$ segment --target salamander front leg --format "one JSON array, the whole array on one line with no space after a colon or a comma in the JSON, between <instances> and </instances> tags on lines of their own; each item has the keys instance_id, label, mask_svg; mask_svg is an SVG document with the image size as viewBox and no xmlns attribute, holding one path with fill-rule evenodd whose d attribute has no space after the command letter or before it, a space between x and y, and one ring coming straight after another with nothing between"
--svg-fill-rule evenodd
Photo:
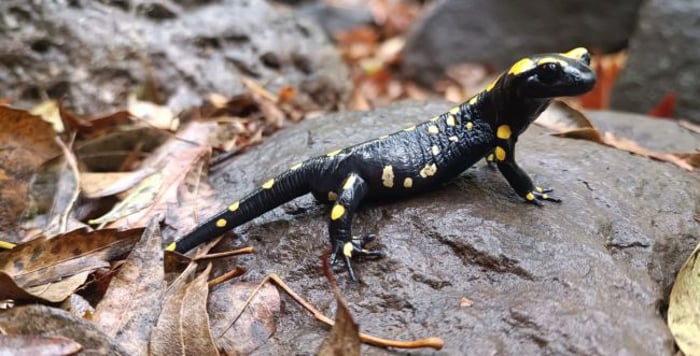
<instances>
[{"instance_id":1,"label":"salamander front leg","mask_svg":"<svg viewBox=\"0 0 700 356\"><path fill-rule=\"evenodd\" d=\"M333 265L337 265L339 258L343 260L350 276L354 280L356 280L355 274L352 268L351 259L355 258L370 257L376 258L385 256L382 251L371 251L364 248L364 245L374 239L374 235L368 235L357 238L353 238L351 232L352 217L360 202L366 195L368 191L367 183L357 174L351 173L343 182L338 198L331 210L331 214L329 222L329 231L332 247L331 261Z\"/></svg>"},{"instance_id":2,"label":"salamander front leg","mask_svg":"<svg viewBox=\"0 0 700 356\"><path fill-rule=\"evenodd\" d=\"M497 147L496 152L496 156L498 168L510 185L516 192L520 196L524 198L526 202L539 206L543 206L540 201L561 202L561 199L552 196L548 194L554 190L550 188L543 188L534 186L528 174L518 166L514 159L514 148L512 145L508 151L502 147Z\"/></svg>"}]
</instances>

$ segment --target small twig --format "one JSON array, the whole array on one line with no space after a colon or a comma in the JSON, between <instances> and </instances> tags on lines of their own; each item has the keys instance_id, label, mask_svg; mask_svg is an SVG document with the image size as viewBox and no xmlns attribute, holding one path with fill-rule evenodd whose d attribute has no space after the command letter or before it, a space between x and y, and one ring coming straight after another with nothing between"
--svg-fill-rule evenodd
<instances>
[{"instance_id":1,"label":"small twig","mask_svg":"<svg viewBox=\"0 0 700 356\"><path fill-rule=\"evenodd\" d=\"M277 274L273 273L266 276L250 295L239 312L230 324L218 337L222 337L236 322L265 283L271 281L280 288L305 309L311 313L316 319L330 327L334 326L334 321L327 317L287 286ZM433 337L410 341L398 341L385 339L361 333L359 335L362 342L382 347L391 347L405 349L412 349L428 347L439 350L444 346L444 342L441 338Z\"/></svg>"},{"instance_id":2,"label":"small twig","mask_svg":"<svg viewBox=\"0 0 700 356\"><path fill-rule=\"evenodd\" d=\"M204 255L197 256L192 260L197 262L203 260L214 259L245 254L249 254L255 252L253 247L246 247L240 249L217 253L213 253Z\"/></svg>"},{"instance_id":3,"label":"small twig","mask_svg":"<svg viewBox=\"0 0 700 356\"><path fill-rule=\"evenodd\" d=\"M208 287L211 288L217 285L225 282L236 277L241 275L245 273L247 271L243 268L238 266L234 268L235 269L229 271L224 274L213 279L208 282Z\"/></svg>"}]
</instances>

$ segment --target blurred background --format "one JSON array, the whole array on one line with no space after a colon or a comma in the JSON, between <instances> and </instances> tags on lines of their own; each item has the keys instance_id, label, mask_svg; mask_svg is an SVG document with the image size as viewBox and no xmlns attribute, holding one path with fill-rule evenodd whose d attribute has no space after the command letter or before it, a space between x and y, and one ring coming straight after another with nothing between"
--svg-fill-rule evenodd
<instances>
[{"instance_id":1,"label":"blurred background","mask_svg":"<svg viewBox=\"0 0 700 356\"><path fill-rule=\"evenodd\" d=\"M272 93L286 87L295 88L294 101L303 113L343 109L365 110L405 98L425 99L438 96L460 102L480 89L494 74L522 56L540 52L564 51L583 45L595 54L594 65L600 76L598 88L580 100L584 108L625 110L661 116L676 116L700 123L700 102L694 99L700 88L700 1L683 0L587 0L530 0L302 0L4 0L0 6L0 100L25 108L47 99L60 99L64 106L80 114L103 112L124 107L130 97L165 105L176 112L199 104L213 93L229 98L247 90L240 77L251 77Z\"/></svg>"}]
</instances>

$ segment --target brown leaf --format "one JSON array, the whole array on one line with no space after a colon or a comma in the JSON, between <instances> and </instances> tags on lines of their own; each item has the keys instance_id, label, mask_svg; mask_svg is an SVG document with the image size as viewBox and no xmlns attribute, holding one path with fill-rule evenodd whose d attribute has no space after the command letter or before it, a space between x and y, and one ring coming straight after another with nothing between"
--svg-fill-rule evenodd
<instances>
[{"instance_id":1,"label":"brown leaf","mask_svg":"<svg viewBox=\"0 0 700 356\"><path fill-rule=\"evenodd\" d=\"M81 345L70 339L62 337L50 337L30 335L4 335L0 334L0 355L30 355L37 356L70 355L76 353L82 349Z\"/></svg>"},{"instance_id":2,"label":"brown leaf","mask_svg":"<svg viewBox=\"0 0 700 356\"><path fill-rule=\"evenodd\" d=\"M669 305L667 319L670 330L677 345L685 355L700 355L700 277L700 245L699 243L681 267L677 275L669 297Z\"/></svg>"},{"instance_id":3,"label":"brown leaf","mask_svg":"<svg viewBox=\"0 0 700 356\"><path fill-rule=\"evenodd\" d=\"M692 132L696 133L700 133L700 125L693 123L687 120L679 120L678 124L682 127L683 127Z\"/></svg>"},{"instance_id":4,"label":"brown leaf","mask_svg":"<svg viewBox=\"0 0 700 356\"><path fill-rule=\"evenodd\" d=\"M27 207L27 198L28 184L32 176L43 163L60 154L60 150L55 141L56 134L50 125L37 116L32 115L25 111L11 108L4 106L0 106L0 141L4 145L0 153L0 210L0 233L5 241L18 242L18 220Z\"/></svg>"},{"instance_id":5,"label":"brown leaf","mask_svg":"<svg viewBox=\"0 0 700 356\"><path fill-rule=\"evenodd\" d=\"M556 131L553 136L587 140L602 144L642 156L658 160L672 163L686 170L691 171L700 164L700 152L676 153L661 153L643 147L633 140L618 136L610 132L601 133L582 113L563 102L559 101L554 101L550 107L534 122L540 125Z\"/></svg>"},{"instance_id":6,"label":"brown leaf","mask_svg":"<svg viewBox=\"0 0 700 356\"><path fill-rule=\"evenodd\" d=\"M671 91L666 94L657 104L657 105L648 111L647 115L650 116L664 118L669 118L673 117L673 113L676 105L677 97L675 92Z\"/></svg>"},{"instance_id":7,"label":"brown leaf","mask_svg":"<svg viewBox=\"0 0 700 356\"><path fill-rule=\"evenodd\" d=\"M89 232L85 229L80 229L53 238L41 237L17 246L11 250L0 253L0 270L12 276L19 285L26 287L39 285L59 280L65 277L86 271L91 271L97 268L108 265L109 261L128 252L141 234L142 229L135 229L124 231L118 231L114 229L107 229Z\"/></svg>"},{"instance_id":8,"label":"brown leaf","mask_svg":"<svg viewBox=\"0 0 700 356\"><path fill-rule=\"evenodd\" d=\"M562 101L558 100L553 100L549 106L537 119L534 123L559 133L561 133L566 131L590 128L594 128L592 123L584 114Z\"/></svg>"},{"instance_id":9,"label":"brown leaf","mask_svg":"<svg viewBox=\"0 0 700 356\"><path fill-rule=\"evenodd\" d=\"M140 240L134 247L117 274L113 277L106 294L97 306L93 319L96 324L107 334L133 355L147 355L150 332L160 313L160 303L166 287L164 279L163 262L163 253L158 219L152 219Z\"/></svg>"},{"instance_id":10,"label":"brown leaf","mask_svg":"<svg viewBox=\"0 0 700 356\"><path fill-rule=\"evenodd\" d=\"M30 114L39 116L45 121L51 124L55 132L61 133L64 132L64 126L61 118L60 111L60 106L58 100L47 100L35 106L31 109L29 111Z\"/></svg>"},{"instance_id":11,"label":"brown leaf","mask_svg":"<svg viewBox=\"0 0 700 356\"><path fill-rule=\"evenodd\" d=\"M241 283L227 283L216 286L212 291L207 305L211 318L212 334L217 335L216 342L225 354L235 355L240 354L250 354L266 342L268 338L272 336L276 330L276 321L280 311L280 298L278 290L274 286L267 284L259 290L244 311L232 326L228 328L232 320L240 312L249 296L257 288L257 283L245 282ZM226 332L222 335L220 334L227 328Z\"/></svg>"},{"instance_id":12,"label":"brown leaf","mask_svg":"<svg viewBox=\"0 0 700 356\"><path fill-rule=\"evenodd\" d=\"M49 337L62 337L70 339L80 344L85 355L128 355L128 353L90 322L60 309L36 304L14 308L0 313L0 330L8 334L22 334Z\"/></svg>"},{"instance_id":13,"label":"brown leaf","mask_svg":"<svg viewBox=\"0 0 700 356\"><path fill-rule=\"evenodd\" d=\"M138 184L148 176L153 174L157 171L149 167L130 172L99 172L95 173L87 172L81 174L80 179L82 195L88 198L97 198L109 196L126 191Z\"/></svg>"},{"instance_id":14,"label":"brown leaf","mask_svg":"<svg viewBox=\"0 0 700 356\"><path fill-rule=\"evenodd\" d=\"M180 122L178 117L168 107L159 105L151 102L143 101L138 100L133 94L128 97L128 103L127 105L129 113L133 116L153 127L165 130L174 131L179 127Z\"/></svg>"},{"instance_id":15,"label":"brown leaf","mask_svg":"<svg viewBox=\"0 0 700 356\"><path fill-rule=\"evenodd\" d=\"M157 323L151 334L150 349L154 355L178 355L182 354L193 355L218 355L218 350L212 338L206 306L206 301L208 293L207 279L211 268L211 263L193 282L186 284L180 284L175 292L167 298Z\"/></svg>"},{"instance_id":16,"label":"brown leaf","mask_svg":"<svg viewBox=\"0 0 700 356\"><path fill-rule=\"evenodd\" d=\"M354 321L345 303L340 294L336 292L337 311L336 312L335 323L329 336L322 343L319 350L318 355L323 356L356 356L360 355L360 339L358 326Z\"/></svg>"}]
</instances>

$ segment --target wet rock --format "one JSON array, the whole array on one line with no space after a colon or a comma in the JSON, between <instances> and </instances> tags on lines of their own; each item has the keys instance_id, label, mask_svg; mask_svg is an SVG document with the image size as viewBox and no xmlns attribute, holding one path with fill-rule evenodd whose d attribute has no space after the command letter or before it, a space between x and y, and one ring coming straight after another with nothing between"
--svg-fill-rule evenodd
<instances>
[{"instance_id":1,"label":"wet rock","mask_svg":"<svg viewBox=\"0 0 700 356\"><path fill-rule=\"evenodd\" d=\"M264 1L235 0L194 2L185 0L174 1L39 1L9 0L0 3L0 77L4 85L0 97L8 97L15 105L30 106L45 97L63 98L66 104L81 112L97 112L125 106L127 94L146 90L149 78L153 78L161 101L177 110L197 104L206 94L214 92L229 96L245 91L240 76L250 76L274 91L285 85L297 86L301 105L312 108L333 108L344 98L349 89L347 69L321 30L310 21L295 18L291 13L273 7Z\"/></svg>"},{"instance_id":2,"label":"wet rock","mask_svg":"<svg viewBox=\"0 0 700 356\"><path fill-rule=\"evenodd\" d=\"M700 228L694 218L700 204L700 177L665 164L585 141L554 138L535 125L520 138L517 161L540 184L553 187L564 202L539 208L522 203L498 172L479 163L439 190L399 201L366 205L357 213L353 233L377 233L377 245L389 253L385 259L355 264L361 283L351 283L345 273L337 274L342 291L362 331L389 338L404 339L437 335L445 338L445 354L602 354L673 355L673 342L661 314L674 274L698 242ZM402 103L388 108L366 113L344 113L307 121L273 136L270 140L218 168L211 177L224 206L300 160L408 126L450 108L444 103ZM330 316L335 310L333 297L320 270L322 251L327 248L327 209L306 195L236 229L237 237L227 241L232 245L253 245L258 253L236 260L249 270L245 278L256 281L271 272L279 273L290 286ZM313 354L328 331L286 297L277 332L260 353ZM617 124L625 128L642 120L652 133L658 121L635 117ZM471 307L459 307L463 296L474 302ZM369 354L383 354L383 350L364 346Z\"/></svg>"},{"instance_id":3,"label":"wet rock","mask_svg":"<svg viewBox=\"0 0 700 356\"><path fill-rule=\"evenodd\" d=\"M404 58L404 70L407 75L429 85L444 76L446 68L457 63L468 62L481 62L504 68L522 56L536 53L568 50L580 46L586 46L597 52L606 52L618 50L624 47L633 30L641 0L610 1L600 0L583 2L575 0L556 1L538 0L525 2L514 0L446 0L438 3L432 11L416 26L407 39Z\"/></svg>"},{"instance_id":4,"label":"wet rock","mask_svg":"<svg viewBox=\"0 0 700 356\"><path fill-rule=\"evenodd\" d=\"M677 96L676 117L683 117L700 124L700 103L697 99L697 94L700 90L700 31L698 27L700 20L700 2L683 0L648 0L640 13L639 25L630 43L628 62L613 89L611 103L613 108L638 112L647 112L654 107L670 92L675 92Z\"/></svg>"}]
</instances>

